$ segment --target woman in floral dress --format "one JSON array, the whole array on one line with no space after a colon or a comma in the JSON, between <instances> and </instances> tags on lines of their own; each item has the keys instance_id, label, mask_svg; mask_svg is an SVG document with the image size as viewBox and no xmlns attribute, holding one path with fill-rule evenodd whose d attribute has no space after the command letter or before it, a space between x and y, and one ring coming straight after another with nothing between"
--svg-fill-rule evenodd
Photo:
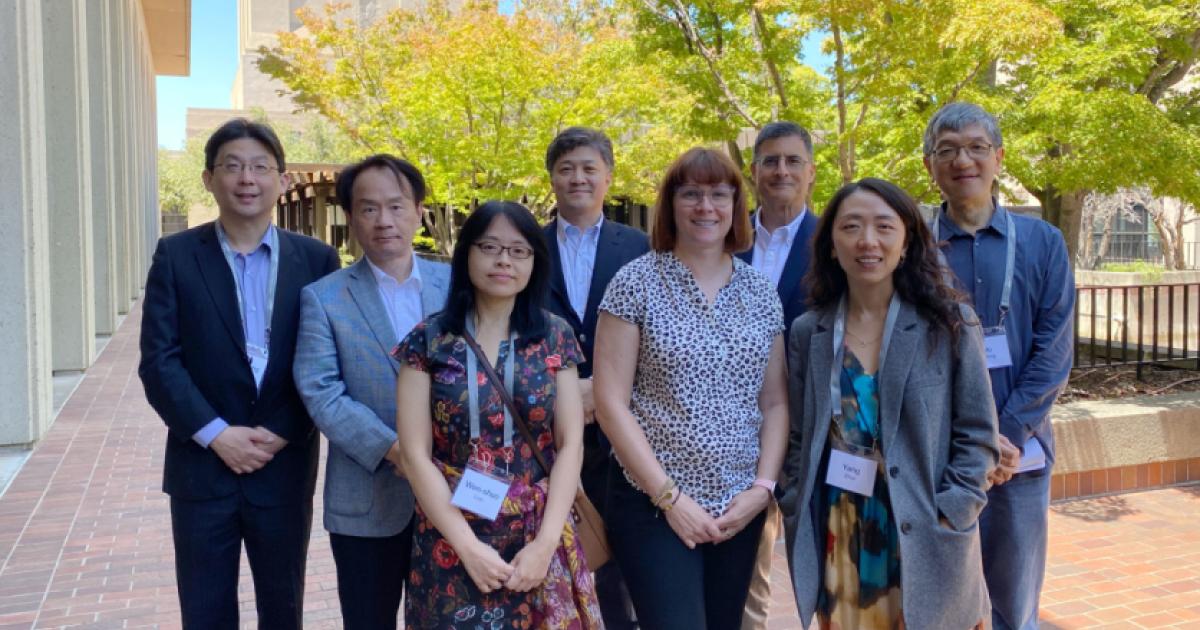
<instances>
[{"instance_id":1,"label":"woman in floral dress","mask_svg":"<svg viewBox=\"0 0 1200 630\"><path fill-rule=\"evenodd\" d=\"M548 283L548 254L535 219L522 205L506 202L488 202L464 223L453 255L450 292L445 310L419 324L395 350L402 367L398 384L399 409L397 427L408 476L418 503L405 611L407 628L511 628L584 629L601 627L593 582L569 516L582 462L582 411L576 369L582 354L568 324L539 308ZM454 506L461 503L454 492L470 463L470 475L481 471L512 482L494 520ZM499 375L512 365L511 394L536 443L529 444L506 416L502 398L482 367L468 374L474 358L463 334L470 331ZM477 382L478 423L473 438L468 378ZM533 456L533 448L539 449L554 473L548 478Z\"/></svg>"}]
</instances>

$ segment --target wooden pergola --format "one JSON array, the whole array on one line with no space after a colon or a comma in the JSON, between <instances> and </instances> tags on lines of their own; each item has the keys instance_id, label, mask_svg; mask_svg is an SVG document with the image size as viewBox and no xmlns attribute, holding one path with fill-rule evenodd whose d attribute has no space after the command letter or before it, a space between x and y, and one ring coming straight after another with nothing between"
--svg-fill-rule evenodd
<instances>
[{"instance_id":1,"label":"wooden pergola","mask_svg":"<svg viewBox=\"0 0 1200 630\"><path fill-rule=\"evenodd\" d=\"M288 164L287 172L291 181L289 188L281 195L276 208L276 222L280 227L316 238L338 249L345 248L356 259L361 253L360 249L351 237L344 211L337 202L335 191L335 182L338 174L346 166L341 164L307 163Z\"/></svg>"}]
</instances>

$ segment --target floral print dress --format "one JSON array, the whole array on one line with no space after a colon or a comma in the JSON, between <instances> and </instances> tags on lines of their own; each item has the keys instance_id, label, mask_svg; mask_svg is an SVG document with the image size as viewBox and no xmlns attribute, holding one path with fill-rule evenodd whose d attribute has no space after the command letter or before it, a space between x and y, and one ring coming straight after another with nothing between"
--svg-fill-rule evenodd
<instances>
[{"instance_id":1,"label":"floral print dress","mask_svg":"<svg viewBox=\"0 0 1200 630\"><path fill-rule=\"evenodd\" d=\"M543 628L555 630L599 628L601 621L592 578L575 537L574 523L568 519L560 546L552 558L546 582L526 594L502 589L484 595L475 585L454 550L417 506L412 549L411 568L405 595L405 625L411 629L455 628L491 630ZM514 426L512 462L508 466L514 481L496 519L490 522L464 510L463 515L479 539L493 547L508 562L538 533L545 505L548 479L531 452L537 447L552 467L555 457L553 429L557 370L574 367L583 360L581 351L567 322L549 314L546 336L530 344L517 339L513 399L537 442L529 445ZM436 315L416 326L394 352L402 364L428 373L431 381L432 458L453 489L472 452L468 415L466 356L471 351L462 337L443 330ZM479 451L503 467L503 401L481 368L478 372L481 445ZM509 351L508 340L502 341L495 370L501 374Z\"/></svg>"}]
</instances>

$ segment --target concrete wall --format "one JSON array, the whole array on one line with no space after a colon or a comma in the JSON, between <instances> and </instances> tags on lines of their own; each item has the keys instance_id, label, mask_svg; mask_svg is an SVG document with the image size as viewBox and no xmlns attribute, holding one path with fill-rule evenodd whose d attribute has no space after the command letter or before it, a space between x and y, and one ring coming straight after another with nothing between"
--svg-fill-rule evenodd
<instances>
[{"instance_id":1,"label":"concrete wall","mask_svg":"<svg viewBox=\"0 0 1200 630\"><path fill-rule=\"evenodd\" d=\"M140 295L159 228L157 197L154 67L142 4L136 0L57 0L53 2L0 1L0 102L0 147L0 223L0 296L0 346L5 353L0 365L0 445L35 443L52 423L52 375L85 370L96 360L96 337L113 333L120 318Z\"/></svg>"}]
</instances>

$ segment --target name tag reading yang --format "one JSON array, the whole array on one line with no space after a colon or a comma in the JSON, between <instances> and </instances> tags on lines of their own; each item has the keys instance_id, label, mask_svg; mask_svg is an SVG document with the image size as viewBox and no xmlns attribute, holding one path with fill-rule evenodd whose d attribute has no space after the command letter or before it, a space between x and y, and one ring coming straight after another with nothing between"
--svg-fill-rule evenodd
<instances>
[{"instance_id":1,"label":"name tag reading yang","mask_svg":"<svg viewBox=\"0 0 1200 630\"><path fill-rule=\"evenodd\" d=\"M989 329L985 331L984 340L984 346L987 364L988 369L1004 368L1012 365L1011 356L1007 339L1007 335L1003 328L997 329Z\"/></svg>"},{"instance_id":2,"label":"name tag reading yang","mask_svg":"<svg viewBox=\"0 0 1200 630\"><path fill-rule=\"evenodd\" d=\"M490 521L495 520L511 485L511 480L486 471L479 465L472 463L468 465L458 483L451 498L451 504L460 509L470 512Z\"/></svg>"},{"instance_id":3,"label":"name tag reading yang","mask_svg":"<svg viewBox=\"0 0 1200 630\"><path fill-rule=\"evenodd\" d=\"M878 463L874 460L862 457L834 448L830 450L829 465L825 482L836 487L868 497L872 496Z\"/></svg>"}]
</instances>

